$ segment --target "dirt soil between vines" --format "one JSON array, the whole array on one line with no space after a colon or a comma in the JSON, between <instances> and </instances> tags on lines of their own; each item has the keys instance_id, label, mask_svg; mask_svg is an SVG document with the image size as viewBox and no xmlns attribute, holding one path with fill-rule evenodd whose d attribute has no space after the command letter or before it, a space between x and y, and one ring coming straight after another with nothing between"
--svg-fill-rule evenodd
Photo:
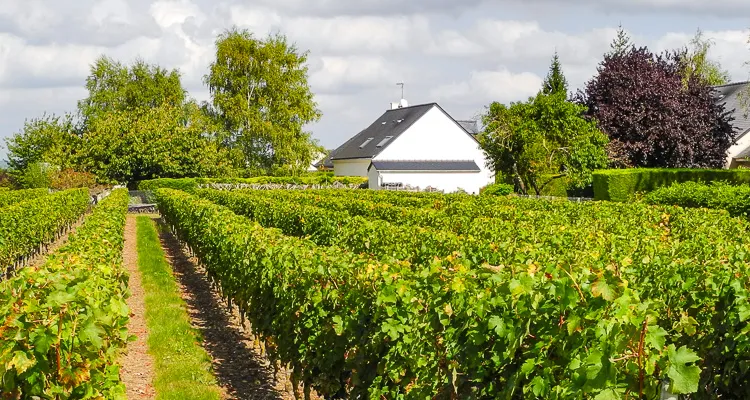
<instances>
[{"instance_id":1,"label":"dirt soil between vines","mask_svg":"<svg viewBox=\"0 0 750 400\"><path fill-rule=\"evenodd\" d=\"M171 233L163 225L159 235L168 260L172 267L188 309L193 326L200 331L203 338L203 346L212 358L214 373L220 384L228 392L229 399L280 400L292 400L294 397L288 371L284 368L279 369L278 374L274 375L274 369L255 345L248 330L243 327L236 307L229 308L217 291L209 282L203 269L198 264L196 259L190 257Z\"/></svg>"},{"instance_id":2,"label":"dirt soil between vines","mask_svg":"<svg viewBox=\"0 0 750 400\"><path fill-rule=\"evenodd\" d=\"M127 327L129 334L137 336L137 341L129 342L126 350L121 359L121 378L126 388L128 400L154 399L155 393L152 383L154 375L153 359L148 352L148 330L145 315L145 295L141 281L141 276L138 268L136 216L128 214L125 227L123 261L129 276L129 288L132 295L126 300L130 311L130 319Z\"/></svg>"}]
</instances>

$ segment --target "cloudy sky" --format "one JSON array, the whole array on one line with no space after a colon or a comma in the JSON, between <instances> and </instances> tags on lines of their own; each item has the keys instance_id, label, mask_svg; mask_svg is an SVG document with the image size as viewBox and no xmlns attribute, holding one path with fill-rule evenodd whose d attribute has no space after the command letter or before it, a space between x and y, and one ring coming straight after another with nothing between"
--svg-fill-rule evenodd
<instances>
[{"instance_id":1,"label":"cloudy sky","mask_svg":"<svg viewBox=\"0 0 750 400\"><path fill-rule=\"evenodd\" d=\"M507 102L524 99L538 90L555 49L559 54L573 91L590 79L621 22L637 43L658 51L684 45L699 27L716 43L711 57L720 61L736 81L750 78L748 38L750 2L744 0L492 0L271 0L0 0L0 139L20 130L26 118L75 110L76 100L85 97L84 81L93 60L102 53L129 62L138 56L168 68L178 68L191 95L201 101L209 98L201 80L212 58L215 35L234 25L252 30L259 35L280 31L309 53L310 82L324 116L320 122L310 127L317 140L332 149L371 123L401 94L396 82L406 82L405 96L411 104L437 101L457 119L473 118L491 101Z\"/></svg>"}]
</instances>

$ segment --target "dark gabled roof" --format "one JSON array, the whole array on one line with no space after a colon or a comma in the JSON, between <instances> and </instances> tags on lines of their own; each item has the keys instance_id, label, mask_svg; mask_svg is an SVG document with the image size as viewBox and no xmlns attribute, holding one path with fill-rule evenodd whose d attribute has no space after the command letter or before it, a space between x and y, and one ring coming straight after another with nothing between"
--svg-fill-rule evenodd
<instances>
[{"instance_id":1,"label":"dark gabled roof","mask_svg":"<svg viewBox=\"0 0 750 400\"><path fill-rule=\"evenodd\" d=\"M333 163L331 159L331 158L335 153L335 149L333 150L327 150L328 156L314 164L315 167L319 168L322 166L326 168L331 169L333 168Z\"/></svg>"},{"instance_id":2,"label":"dark gabled roof","mask_svg":"<svg viewBox=\"0 0 750 400\"><path fill-rule=\"evenodd\" d=\"M428 104L418 105L388 110L367 128L362 131L350 139L334 151L331 157L332 160L343 159L371 158L377 155L389 145L415 122L428 112L437 103L430 103ZM388 136L392 137L387 140Z\"/></svg>"},{"instance_id":3,"label":"dark gabled roof","mask_svg":"<svg viewBox=\"0 0 750 400\"><path fill-rule=\"evenodd\" d=\"M383 160L373 160L370 166L375 168L379 171L440 171L463 172L479 172L481 171L474 160L414 160L410 161L402 160L395 161Z\"/></svg>"},{"instance_id":4,"label":"dark gabled roof","mask_svg":"<svg viewBox=\"0 0 750 400\"><path fill-rule=\"evenodd\" d=\"M473 120L457 120L456 122L465 130L469 133L473 135L475 135L479 133L479 129L477 121Z\"/></svg>"},{"instance_id":5,"label":"dark gabled roof","mask_svg":"<svg viewBox=\"0 0 750 400\"><path fill-rule=\"evenodd\" d=\"M750 116L746 116L747 111L741 95L744 91L746 93L748 105L750 105L750 82L739 82L723 85L713 87L718 92L719 100L724 102L726 111L731 112L734 119L731 124L736 128L737 135L736 139L739 139L750 131Z\"/></svg>"}]
</instances>

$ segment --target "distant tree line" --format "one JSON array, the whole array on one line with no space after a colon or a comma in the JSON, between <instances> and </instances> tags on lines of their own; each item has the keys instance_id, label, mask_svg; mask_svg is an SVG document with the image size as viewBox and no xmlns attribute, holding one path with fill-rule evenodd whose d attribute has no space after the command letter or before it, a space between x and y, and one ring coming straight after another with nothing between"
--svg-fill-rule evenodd
<instances>
[{"instance_id":1,"label":"distant tree line","mask_svg":"<svg viewBox=\"0 0 750 400\"><path fill-rule=\"evenodd\" d=\"M648 48L635 46L624 29L620 27L616 37L597 68L597 74L574 94L569 92L558 55L554 55L550 71L537 95L524 102L516 102L506 105L495 102L487 106L483 118L484 131L480 136L480 142L489 157L489 165L501 180L514 184L521 193L543 193L545 185L562 178L571 193L590 191L592 170L611 167L721 168L736 135L732 127L731 112L718 103L712 86L729 83L729 73L707 57L713 43L699 30L686 47L654 55Z\"/></svg>"},{"instance_id":2,"label":"distant tree line","mask_svg":"<svg viewBox=\"0 0 750 400\"><path fill-rule=\"evenodd\" d=\"M263 174L293 174L305 170L322 149L304 128L309 123L317 121L321 116L308 83L307 53L301 52L281 34L258 39L248 31L233 28L219 35L215 43L215 58L203 79L211 94L211 100L200 104L189 96L183 85L179 71L165 69L138 59L129 65L102 55L93 63L85 83L88 96L78 102L77 109L63 115L45 115L27 120L22 129L7 140L9 175L23 186L45 186L56 173L87 174L101 182L128 182L163 177L253 176Z\"/></svg>"}]
</instances>

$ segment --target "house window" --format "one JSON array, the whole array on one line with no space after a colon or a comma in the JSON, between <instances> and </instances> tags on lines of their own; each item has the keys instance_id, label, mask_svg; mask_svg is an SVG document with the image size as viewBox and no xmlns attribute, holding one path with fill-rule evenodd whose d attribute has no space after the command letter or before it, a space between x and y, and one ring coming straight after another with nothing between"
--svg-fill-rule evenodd
<instances>
[{"instance_id":1,"label":"house window","mask_svg":"<svg viewBox=\"0 0 750 400\"><path fill-rule=\"evenodd\" d=\"M385 145L393 136L386 136L385 138L378 143L376 147L381 147Z\"/></svg>"},{"instance_id":2,"label":"house window","mask_svg":"<svg viewBox=\"0 0 750 400\"><path fill-rule=\"evenodd\" d=\"M375 138L372 137L370 137L362 143L359 147L359 148L363 148L368 144Z\"/></svg>"}]
</instances>

